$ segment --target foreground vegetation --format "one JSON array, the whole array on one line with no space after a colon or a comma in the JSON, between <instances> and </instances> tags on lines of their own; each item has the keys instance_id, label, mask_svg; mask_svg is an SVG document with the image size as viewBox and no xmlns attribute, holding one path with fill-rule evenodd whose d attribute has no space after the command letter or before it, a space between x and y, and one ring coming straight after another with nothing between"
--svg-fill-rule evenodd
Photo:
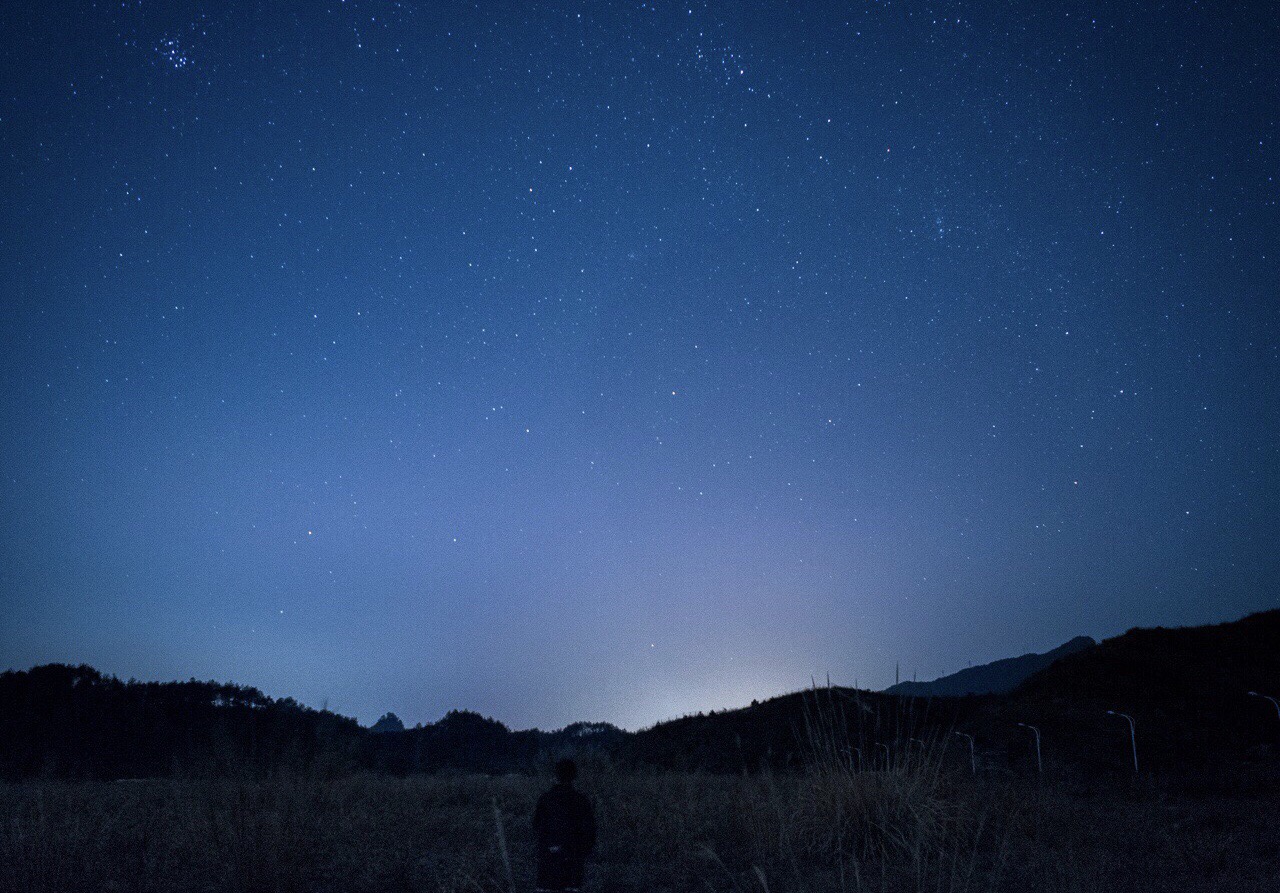
<instances>
[{"instance_id":1,"label":"foreground vegetation","mask_svg":"<svg viewBox=\"0 0 1280 893\"><path fill-rule=\"evenodd\" d=\"M1196 800L1141 783L1105 792L1069 791L1064 785L945 777L924 763L883 772L814 771L794 776L615 773L599 766L584 773L583 786L596 801L602 833L588 888L601 891L1090 890L1212 890L1218 893L1280 889L1280 826L1274 797L1259 794ZM332 779L154 780L127 782L28 782L0 787L0 890L30 893L89 891L502 891L531 889L532 845L528 819L543 779L527 776L391 777L364 775Z\"/></svg>"},{"instance_id":2,"label":"foreground vegetation","mask_svg":"<svg viewBox=\"0 0 1280 893\"><path fill-rule=\"evenodd\" d=\"M786 695L740 710L686 717L631 734L599 724L517 732L475 714L455 711L434 724L377 734L348 719L228 684L122 682L85 667L49 666L0 675L0 793L0 893L178 893L374 893L530 890L533 864L530 815L554 757L574 754L584 763L582 786L596 803L601 844L588 874L590 891L769 893L1000 891L1199 891L1225 893L1280 890L1280 754L1273 705L1253 692L1280 691L1280 610L1213 627L1136 631L1063 659L1003 697L915 699L829 687ZM1133 773L1130 730L1109 709L1136 716L1143 775Z\"/></svg>"}]
</instances>

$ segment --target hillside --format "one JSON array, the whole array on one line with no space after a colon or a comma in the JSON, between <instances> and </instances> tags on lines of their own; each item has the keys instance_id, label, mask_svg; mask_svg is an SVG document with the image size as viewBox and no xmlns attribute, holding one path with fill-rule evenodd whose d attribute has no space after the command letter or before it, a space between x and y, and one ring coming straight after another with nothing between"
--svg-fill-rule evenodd
<instances>
[{"instance_id":1,"label":"hillside","mask_svg":"<svg viewBox=\"0 0 1280 893\"><path fill-rule=\"evenodd\" d=\"M961 696L973 694L1003 694L1011 691L1030 677L1059 659L1095 646L1097 641L1087 636L1079 636L1045 653L1030 653L968 668L931 681L921 682L909 681L896 684L885 689L885 693L908 696Z\"/></svg>"},{"instance_id":2,"label":"hillside","mask_svg":"<svg viewBox=\"0 0 1280 893\"><path fill-rule=\"evenodd\" d=\"M361 728L354 719L306 707L289 698L273 699L254 687L199 681L157 683L116 679L90 667L53 664L0 673L0 780L41 777L110 779L167 776L216 777L278 772L344 773L369 770L391 774L449 771L502 773L533 770L544 753L615 749L626 733L606 723L577 723L556 732L514 731L495 720L471 711L454 710L435 722L408 729L393 715L384 716L372 729Z\"/></svg>"},{"instance_id":3,"label":"hillside","mask_svg":"<svg viewBox=\"0 0 1280 893\"><path fill-rule=\"evenodd\" d=\"M1063 658L1036 674L1006 698L991 703L976 726L991 746L1007 749L1014 761L1028 759L1029 735L1015 724L1021 720L1041 728L1045 759L1056 764L1074 764L1093 770L1132 771L1128 721L1107 713L1110 709L1134 717L1140 764L1146 770L1220 771L1230 762L1274 750L1280 741L1280 723L1273 705L1249 691L1280 695L1280 610L1270 610L1227 623L1201 627L1133 629L1091 649Z\"/></svg>"},{"instance_id":4,"label":"hillside","mask_svg":"<svg viewBox=\"0 0 1280 893\"><path fill-rule=\"evenodd\" d=\"M352 719L265 696L255 688L204 682L146 683L109 678L88 667L49 666L0 674L0 778L41 776L114 778L168 775L218 775L279 771L416 773L533 771L557 754L596 752L617 765L735 773L798 767L816 742L870 765L920 744L956 741L951 732L972 734L985 766L1024 771L1035 763L1030 734L1019 722L1040 727L1046 770L1132 771L1127 723L1106 710L1133 715L1143 769L1204 772L1267 754L1280 740L1280 722L1270 704L1248 691L1280 695L1280 609L1215 626L1135 630L1056 659L1007 694L917 697L833 687L794 692L737 709L687 716L630 734L605 723L577 723L559 731L515 730L471 711L452 711L438 721L408 729L387 719L375 730L362 728Z\"/></svg>"},{"instance_id":5,"label":"hillside","mask_svg":"<svg viewBox=\"0 0 1280 893\"><path fill-rule=\"evenodd\" d=\"M673 720L638 733L626 744L638 761L670 767L738 771L766 763L780 768L804 757L803 741L814 717L839 717L836 738L866 755L881 747L900 748L911 739L947 742L954 730L972 734L987 767L1024 769L1035 764L1031 733L1019 721L1040 727L1045 768L1124 773L1132 770L1127 721L1106 712L1112 709L1135 717L1141 766L1162 772L1198 772L1268 753L1280 743L1280 723L1272 706L1249 690L1280 696L1280 609L1232 622L1203 627L1136 629L1098 644L1077 639L1062 646L1071 652L1051 660L1006 694L919 697L831 688L782 696L746 708ZM967 755L952 747L954 760L967 762Z\"/></svg>"},{"instance_id":6,"label":"hillside","mask_svg":"<svg viewBox=\"0 0 1280 893\"><path fill-rule=\"evenodd\" d=\"M161 683L118 680L87 666L53 665L0 674L0 778L16 779L37 776L73 778L153 777L162 775L219 776L275 770L347 767L358 759L362 731L354 719L308 708L290 699L273 699L252 687L199 681Z\"/></svg>"}]
</instances>

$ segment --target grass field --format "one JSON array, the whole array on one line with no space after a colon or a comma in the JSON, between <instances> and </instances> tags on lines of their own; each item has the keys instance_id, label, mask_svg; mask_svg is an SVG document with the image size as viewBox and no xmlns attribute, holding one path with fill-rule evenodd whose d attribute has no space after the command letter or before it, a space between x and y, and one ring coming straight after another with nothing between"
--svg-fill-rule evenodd
<instances>
[{"instance_id":1,"label":"grass field","mask_svg":"<svg viewBox=\"0 0 1280 893\"><path fill-rule=\"evenodd\" d=\"M604 891L694 891L983 890L1040 891L1211 890L1220 893L1280 890L1280 830L1275 797L1179 798L1148 784L1082 795L1058 785L954 778L926 765L880 773L821 771L787 777L617 773L598 766L585 771L582 786L597 803L601 844L590 869L589 889ZM34 782L0 787L0 890L33 893L88 891L502 891L532 889L530 812L545 781L525 776L414 777L355 776L335 779L155 780L120 782Z\"/></svg>"}]
</instances>

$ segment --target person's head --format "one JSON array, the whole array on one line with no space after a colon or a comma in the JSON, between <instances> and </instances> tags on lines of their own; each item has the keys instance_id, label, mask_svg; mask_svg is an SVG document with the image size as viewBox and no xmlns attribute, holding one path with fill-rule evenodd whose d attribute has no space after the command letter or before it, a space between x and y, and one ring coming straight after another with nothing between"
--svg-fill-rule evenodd
<instances>
[{"instance_id":1,"label":"person's head","mask_svg":"<svg viewBox=\"0 0 1280 893\"><path fill-rule=\"evenodd\" d=\"M577 775L577 767L575 762L571 759L561 759L555 765L554 769L556 777L559 783L568 785L573 783Z\"/></svg>"}]
</instances>

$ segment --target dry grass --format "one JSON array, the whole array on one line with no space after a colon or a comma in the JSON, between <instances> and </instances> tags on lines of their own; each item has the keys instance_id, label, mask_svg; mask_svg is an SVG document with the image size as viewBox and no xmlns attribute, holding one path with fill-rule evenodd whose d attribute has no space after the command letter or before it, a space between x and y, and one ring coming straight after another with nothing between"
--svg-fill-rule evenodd
<instances>
[{"instance_id":1,"label":"dry grass","mask_svg":"<svg viewBox=\"0 0 1280 893\"><path fill-rule=\"evenodd\" d=\"M1280 890L1274 801L1171 801L1152 791L1127 792L1097 800L1043 788L968 782L956 787L919 769L858 774L824 768L803 777L744 777L592 773L584 785L596 801L602 830L601 847L591 870L591 889L619 891L1090 890ZM393 778L366 776L334 780L306 779L210 782L161 780L118 783L33 783L0 788L0 890L45 893L92 891L502 891L531 888L531 838L527 820L542 782L527 777Z\"/></svg>"},{"instance_id":2,"label":"dry grass","mask_svg":"<svg viewBox=\"0 0 1280 893\"><path fill-rule=\"evenodd\" d=\"M581 785L595 802L602 839L588 876L590 890L755 893L875 891L1195 891L1234 893L1280 889L1280 823L1273 798L1180 799L1150 784L1080 794L1058 785L977 778L947 770L942 741L851 739L844 707L816 695L799 735L807 753L807 772L786 776L617 773L606 765L587 766ZM525 776L391 777L369 776L252 780L154 780L108 783L37 782L0 787L0 893L75 893L83 891L286 893L531 890L531 811L545 781Z\"/></svg>"}]
</instances>

